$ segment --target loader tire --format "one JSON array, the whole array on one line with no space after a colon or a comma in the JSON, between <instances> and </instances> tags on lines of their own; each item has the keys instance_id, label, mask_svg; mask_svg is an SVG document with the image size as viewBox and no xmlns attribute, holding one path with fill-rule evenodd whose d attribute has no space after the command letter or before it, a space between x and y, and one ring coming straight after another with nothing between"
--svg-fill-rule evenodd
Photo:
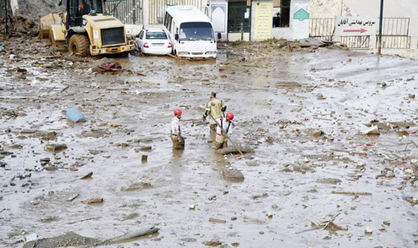
<instances>
[{"instance_id":1,"label":"loader tire","mask_svg":"<svg viewBox=\"0 0 418 248\"><path fill-rule=\"evenodd\" d=\"M89 41L87 37L87 36L79 34L75 34L70 37L68 48L69 50L69 52L82 57L88 56L89 50Z\"/></svg>"}]
</instances>

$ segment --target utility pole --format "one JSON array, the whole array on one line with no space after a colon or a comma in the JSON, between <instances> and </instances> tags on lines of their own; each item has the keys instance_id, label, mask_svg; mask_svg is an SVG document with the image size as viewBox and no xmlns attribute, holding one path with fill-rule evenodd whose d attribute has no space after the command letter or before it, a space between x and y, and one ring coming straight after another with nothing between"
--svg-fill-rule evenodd
<instances>
[{"instance_id":1,"label":"utility pole","mask_svg":"<svg viewBox=\"0 0 418 248\"><path fill-rule=\"evenodd\" d=\"M383 17L383 10L384 0L381 0L380 6L380 10L379 25L379 32L378 45L378 49L377 53L380 57L381 53L381 49L382 37L382 33Z\"/></svg>"}]
</instances>

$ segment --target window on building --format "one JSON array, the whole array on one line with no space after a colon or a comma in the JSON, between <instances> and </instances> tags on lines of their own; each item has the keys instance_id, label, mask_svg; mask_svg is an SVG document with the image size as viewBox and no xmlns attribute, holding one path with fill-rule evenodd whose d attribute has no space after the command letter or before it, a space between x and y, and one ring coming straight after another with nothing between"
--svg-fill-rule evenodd
<instances>
[{"instance_id":1,"label":"window on building","mask_svg":"<svg viewBox=\"0 0 418 248\"><path fill-rule=\"evenodd\" d=\"M290 19L290 6L291 0L274 0L273 21L273 28L282 27L289 27Z\"/></svg>"}]
</instances>

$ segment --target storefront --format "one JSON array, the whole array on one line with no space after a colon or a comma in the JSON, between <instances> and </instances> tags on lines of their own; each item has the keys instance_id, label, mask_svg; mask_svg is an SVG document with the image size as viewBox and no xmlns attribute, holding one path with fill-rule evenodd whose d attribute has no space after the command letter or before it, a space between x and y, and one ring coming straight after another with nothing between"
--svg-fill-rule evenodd
<instances>
[{"instance_id":1,"label":"storefront","mask_svg":"<svg viewBox=\"0 0 418 248\"><path fill-rule=\"evenodd\" d=\"M215 32L222 34L222 40L234 41L239 40L250 40L254 41L274 38L279 39L286 39L290 40L308 38L309 36L309 16L308 8L309 0L228 0L213 0L208 3L208 14L213 23Z\"/></svg>"}]
</instances>

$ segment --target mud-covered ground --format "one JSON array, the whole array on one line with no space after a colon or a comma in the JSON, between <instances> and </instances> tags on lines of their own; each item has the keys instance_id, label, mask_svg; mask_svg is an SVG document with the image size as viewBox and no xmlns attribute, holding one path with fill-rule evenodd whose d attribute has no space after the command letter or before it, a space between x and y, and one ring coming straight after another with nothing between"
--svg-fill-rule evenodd
<instances>
[{"instance_id":1,"label":"mud-covered ground","mask_svg":"<svg viewBox=\"0 0 418 248\"><path fill-rule=\"evenodd\" d=\"M275 42L232 44L221 44L217 61L186 61L168 57L145 57L133 56L109 58L122 64L122 72L98 74L90 69L106 60L94 58L82 59L51 50L48 45L33 39L16 38L3 43L7 52L0 54L0 227L0 247L22 247L24 236L35 233L41 238L55 237L71 231L83 236L103 240L148 226L158 226L159 234L107 247L202 247L206 246L241 247L413 247L417 245L418 235L416 199L418 195L416 184L418 151L417 120L418 61L396 57L368 55L337 49L279 49ZM211 91L215 91L235 115L235 126L231 137L237 143L248 144L256 150L253 154L220 156L215 153L209 135L208 125L201 120L202 106L207 102ZM169 124L174 108L183 109L182 130L186 138L186 149L182 152L173 152L169 132ZM72 124L64 112L71 107L76 107L88 118L87 122ZM223 175L226 165L239 169L246 178L241 182L228 181ZM377 126L379 135L364 135L371 126ZM51 152L54 144L65 144L67 148L61 151ZM87 204L93 198L103 198L103 203ZM148 162L141 162L142 155L148 155ZM88 179L80 179L90 172L94 174Z\"/></svg>"}]
</instances>

